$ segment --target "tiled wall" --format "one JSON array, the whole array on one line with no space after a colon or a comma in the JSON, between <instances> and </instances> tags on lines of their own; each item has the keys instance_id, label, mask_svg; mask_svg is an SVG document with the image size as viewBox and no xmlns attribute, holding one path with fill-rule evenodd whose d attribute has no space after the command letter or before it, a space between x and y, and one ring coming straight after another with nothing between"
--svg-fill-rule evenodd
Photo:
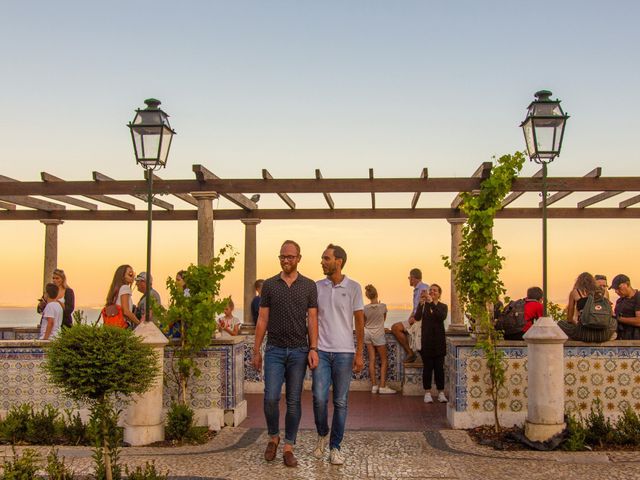
<instances>
[{"instance_id":1,"label":"tiled wall","mask_svg":"<svg viewBox=\"0 0 640 480\"><path fill-rule=\"evenodd\" d=\"M58 389L49 384L42 368L45 353L43 347L46 342L24 341L0 341L0 410L8 410L11 406L29 402L39 407L50 404L58 408L75 408L74 402L63 396ZM244 345L241 338L229 340L214 340L210 346L198 355L197 362L202 375L192 380L189 390L190 403L193 409L233 409L244 400ZM172 395L176 394L176 387L169 382L165 387L163 400L165 407L169 406ZM170 371L173 354L172 348L168 346L165 350L165 373Z\"/></svg>"},{"instance_id":2,"label":"tiled wall","mask_svg":"<svg viewBox=\"0 0 640 480\"><path fill-rule=\"evenodd\" d=\"M587 414L595 398L601 400L606 415L614 417L628 406L632 406L636 411L640 410L640 342L628 341L615 341L599 344L589 344L578 342L566 342L564 350L565 410ZM489 394L490 378L481 350L475 349L473 340L450 337L447 343L446 371L449 397L448 414L451 425L458 428L468 428L493 421L493 403ZM527 345L523 342L505 342L501 348L504 352L507 367L505 385L499 392L499 407L501 422L507 425L524 423L527 411Z\"/></svg>"}]
</instances>

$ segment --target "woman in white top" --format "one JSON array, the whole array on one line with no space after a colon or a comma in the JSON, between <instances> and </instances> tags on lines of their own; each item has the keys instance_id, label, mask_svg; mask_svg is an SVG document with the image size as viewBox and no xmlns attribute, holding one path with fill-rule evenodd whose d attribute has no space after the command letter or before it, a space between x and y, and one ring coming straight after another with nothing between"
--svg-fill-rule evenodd
<instances>
[{"instance_id":1,"label":"woman in white top","mask_svg":"<svg viewBox=\"0 0 640 480\"><path fill-rule=\"evenodd\" d=\"M372 383L372 393L389 394L394 394L396 391L386 386L387 363L388 364L385 332L384 325L386 319L387 311L386 305L378 301L378 293L375 287L369 284L365 286L365 295L371 302L364 306L365 326L365 331L364 342L367 348L368 353L369 369L370 378ZM376 350L380 358L380 382L376 377Z\"/></svg>"},{"instance_id":2,"label":"woman in white top","mask_svg":"<svg viewBox=\"0 0 640 480\"><path fill-rule=\"evenodd\" d=\"M135 278L135 273L130 265L121 265L116 269L106 300L106 305L111 305L115 304L121 306L124 318L132 327L137 326L140 322L133 312L133 303L131 286Z\"/></svg>"}]
</instances>

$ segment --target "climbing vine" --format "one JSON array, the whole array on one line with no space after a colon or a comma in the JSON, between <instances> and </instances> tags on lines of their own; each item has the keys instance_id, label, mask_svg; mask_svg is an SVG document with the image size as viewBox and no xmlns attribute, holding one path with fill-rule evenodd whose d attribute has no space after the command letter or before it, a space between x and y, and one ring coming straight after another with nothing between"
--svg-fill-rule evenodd
<instances>
[{"instance_id":1,"label":"climbing vine","mask_svg":"<svg viewBox=\"0 0 640 480\"><path fill-rule=\"evenodd\" d=\"M512 155L504 155L497 159L488 178L482 181L479 191L471 193L467 192L462 194L461 210L468 218L463 227L459 261L453 263L449 257L443 257L445 266L453 270L455 283L462 308L473 321L478 340L475 348L481 348L484 352L491 379L491 392L496 430L500 429L498 414L498 393L505 380L504 352L497 348L497 342L502 339L502 333L494 328L494 306L505 292L504 285L499 276L504 259L500 254L500 248L493 236L494 217L502 207L502 202L511 189L512 183L517 177L525 161L523 152L517 152Z\"/></svg>"}]
</instances>

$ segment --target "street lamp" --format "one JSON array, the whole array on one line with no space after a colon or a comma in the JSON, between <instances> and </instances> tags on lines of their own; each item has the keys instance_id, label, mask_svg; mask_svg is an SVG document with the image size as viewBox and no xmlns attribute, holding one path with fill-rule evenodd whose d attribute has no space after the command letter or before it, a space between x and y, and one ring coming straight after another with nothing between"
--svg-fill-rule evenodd
<instances>
[{"instance_id":1,"label":"street lamp","mask_svg":"<svg viewBox=\"0 0 640 480\"><path fill-rule=\"evenodd\" d=\"M147 181L148 222L147 229L147 259L146 272L147 276L145 298L145 320L150 320L151 264L152 214L153 186L153 171L157 170L166 166L167 161L173 135L176 133L169 124L168 115L158 106L162 103L155 98L145 99L146 109L137 109L133 121L128 124L130 130L136 158L136 162L144 168Z\"/></svg>"},{"instance_id":2,"label":"street lamp","mask_svg":"<svg viewBox=\"0 0 640 480\"><path fill-rule=\"evenodd\" d=\"M528 107L527 116L520 126L522 127L530 160L542 165L542 213L543 225L542 229L543 239L543 308L544 316L547 316L547 183L547 164L553 161L560 154L566 122L569 117L560 106L560 101L551 99L552 92L544 89L535 93L536 98Z\"/></svg>"}]
</instances>

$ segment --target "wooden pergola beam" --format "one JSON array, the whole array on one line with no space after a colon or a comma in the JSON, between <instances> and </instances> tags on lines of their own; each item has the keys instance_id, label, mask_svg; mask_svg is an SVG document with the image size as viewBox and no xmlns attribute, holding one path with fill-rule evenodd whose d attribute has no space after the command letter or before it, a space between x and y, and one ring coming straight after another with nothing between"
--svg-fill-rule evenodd
<instances>
[{"instance_id":1,"label":"wooden pergola beam","mask_svg":"<svg viewBox=\"0 0 640 480\"><path fill-rule=\"evenodd\" d=\"M127 210L131 211L135 210L135 205L115 198L104 195L92 195L86 194L82 196L106 204ZM41 172L41 177L44 182L59 182L63 184L67 182L60 178L46 172Z\"/></svg>"},{"instance_id":2,"label":"wooden pergola beam","mask_svg":"<svg viewBox=\"0 0 640 480\"><path fill-rule=\"evenodd\" d=\"M508 205L524 194L526 192L512 192L503 200L502 204L502 208L506 207ZM532 178L538 178L542 177L542 173L543 171L544 170L540 169L532 175Z\"/></svg>"},{"instance_id":3,"label":"wooden pergola beam","mask_svg":"<svg viewBox=\"0 0 640 480\"><path fill-rule=\"evenodd\" d=\"M352 178L326 179L275 179L267 181L262 179L216 179L199 181L195 179L159 180L154 186L154 192L168 194L212 191L222 194L244 192L261 193L320 193L324 192L343 193L375 193L452 192L471 191L479 189L481 182L480 178L458 178L445 177L428 179L410 178ZM81 195L111 194L116 195L128 195L132 193L146 194L146 182L142 180L120 180L109 182L79 181L53 182L5 182L0 187L0 195L50 195L54 194ZM606 177L594 178L572 177L551 177L547 179L548 190L555 191L593 192L612 191L624 191L631 192L640 191L640 176L636 177ZM541 192L542 178L519 178L513 181L511 191Z\"/></svg>"},{"instance_id":4,"label":"wooden pergola beam","mask_svg":"<svg viewBox=\"0 0 640 480\"><path fill-rule=\"evenodd\" d=\"M293 199L286 193L281 192L277 192L277 194L284 202L290 209L295 210L296 206L296 205ZM265 180L273 180L273 176L269 173L267 169L262 169L262 178Z\"/></svg>"},{"instance_id":5,"label":"wooden pergola beam","mask_svg":"<svg viewBox=\"0 0 640 480\"><path fill-rule=\"evenodd\" d=\"M0 197L0 200L8 204L14 204L14 210L16 205L47 211L65 209L64 205L54 203L24 195L15 195L13 196L4 196ZM14 183L21 183L13 178L11 178L0 174L0 181L3 185ZM6 189L2 188L3 192Z\"/></svg>"},{"instance_id":6,"label":"wooden pergola beam","mask_svg":"<svg viewBox=\"0 0 640 480\"><path fill-rule=\"evenodd\" d=\"M548 206L564 198L575 191L559 191L554 194L549 196L546 203ZM600 178L602 171L601 167L597 167L582 177L585 178ZM542 208L543 204L541 200L539 203L539 207Z\"/></svg>"},{"instance_id":7,"label":"wooden pergola beam","mask_svg":"<svg viewBox=\"0 0 640 480\"><path fill-rule=\"evenodd\" d=\"M412 209L416 208L419 198L420 198L421 192L417 191L419 192L414 192L413 197L411 203L411 207ZM421 179L428 179L428 167L427 169L426 167L422 169L420 176Z\"/></svg>"},{"instance_id":8,"label":"wooden pergola beam","mask_svg":"<svg viewBox=\"0 0 640 480\"><path fill-rule=\"evenodd\" d=\"M263 220L306 220L339 219L349 220L360 219L377 219L381 220L398 219L440 219L465 218L458 209L444 208L433 208L359 209L324 209L261 209L256 212L249 212L238 209L216 210L215 220L238 220L256 218ZM52 219L87 221L147 221L147 211L112 211L100 210L96 211L64 210L50 211L16 210L14 211L0 211L0 220L29 220ZM640 219L640 208L596 208L585 209L567 208L554 208L546 210L549 219L587 219L591 218L628 219ZM507 208L496 213L496 219L539 219L542 215L541 210L537 208ZM197 221L197 209L187 210L161 211L154 212L154 221Z\"/></svg>"},{"instance_id":9,"label":"wooden pergola beam","mask_svg":"<svg viewBox=\"0 0 640 480\"><path fill-rule=\"evenodd\" d=\"M215 191L233 203L248 211L254 210L258 208L257 204L241 193L233 193L221 192L215 189L211 189L211 191ZM200 184L204 183L208 180L221 180L219 177L201 165L193 165L192 169L195 174L197 179Z\"/></svg>"},{"instance_id":10,"label":"wooden pergola beam","mask_svg":"<svg viewBox=\"0 0 640 480\"><path fill-rule=\"evenodd\" d=\"M12 203L1 201L0 202L0 208L8 210L16 210L16 205Z\"/></svg>"},{"instance_id":11,"label":"wooden pergola beam","mask_svg":"<svg viewBox=\"0 0 640 480\"><path fill-rule=\"evenodd\" d=\"M78 199L69 196L63 195L47 195L46 197L62 202L90 210L98 210L98 205ZM65 181L45 172L41 172L41 177L43 181ZM52 180L53 177L56 180Z\"/></svg>"},{"instance_id":12,"label":"wooden pergola beam","mask_svg":"<svg viewBox=\"0 0 640 480\"><path fill-rule=\"evenodd\" d=\"M613 191L611 192L604 192L594 196L588 198L582 201L577 204L577 208L582 209L600 202L622 193L622 191Z\"/></svg>"},{"instance_id":13,"label":"wooden pergola beam","mask_svg":"<svg viewBox=\"0 0 640 480\"><path fill-rule=\"evenodd\" d=\"M191 195L187 193L175 193L174 196L194 206L197 206L198 204L197 200ZM157 174L153 173L152 173L154 181L162 180Z\"/></svg>"},{"instance_id":14,"label":"wooden pergola beam","mask_svg":"<svg viewBox=\"0 0 640 480\"><path fill-rule=\"evenodd\" d=\"M117 181L112 178L106 175L96 171L95 170L92 174L94 181L99 182L104 182ZM174 206L171 204L162 200L155 198L153 198L151 203L157 206L166 210L173 210ZM148 201L146 192L145 194L138 193L130 193L128 194L146 203Z\"/></svg>"},{"instance_id":15,"label":"wooden pergola beam","mask_svg":"<svg viewBox=\"0 0 640 480\"><path fill-rule=\"evenodd\" d=\"M376 208L375 203L375 193L373 192L370 193L371 197L371 201L372 207L370 208L374 209ZM373 168L369 168L369 177L372 181L374 178L374 170Z\"/></svg>"},{"instance_id":16,"label":"wooden pergola beam","mask_svg":"<svg viewBox=\"0 0 640 480\"><path fill-rule=\"evenodd\" d=\"M326 191L323 191L322 193L329 207L332 211L335 207L334 202L331 196L331 194ZM317 180L321 180L323 178L320 169L316 169L315 172L315 176Z\"/></svg>"},{"instance_id":17,"label":"wooden pergola beam","mask_svg":"<svg viewBox=\"0 0 640 480\"><path fill-rule=\"evenodd\" d=\"M472 178L476 178L480 179L480 183L485 179L489 177L491 170L492 166L492 162L483 162L476 170L472 175ZM458 209L462 202L462 198L461 193L458 193L452 202L450 206L454 209ZM469 189L465 191L470 191ZM473 189L472 191L477 189Z\"/></svg>"},{"instance_id":18,"label":"wooden pergola beam","mask_svg":"<svg viewBox=\"0 0 640 480\"><path fill-rule=\"evenodd\" d=\"M640 195L636 195L636 196L630 198L621 202L620 201L619 208L623 209L636 204L640 202Z\"/></svg>"}]
</instances>

